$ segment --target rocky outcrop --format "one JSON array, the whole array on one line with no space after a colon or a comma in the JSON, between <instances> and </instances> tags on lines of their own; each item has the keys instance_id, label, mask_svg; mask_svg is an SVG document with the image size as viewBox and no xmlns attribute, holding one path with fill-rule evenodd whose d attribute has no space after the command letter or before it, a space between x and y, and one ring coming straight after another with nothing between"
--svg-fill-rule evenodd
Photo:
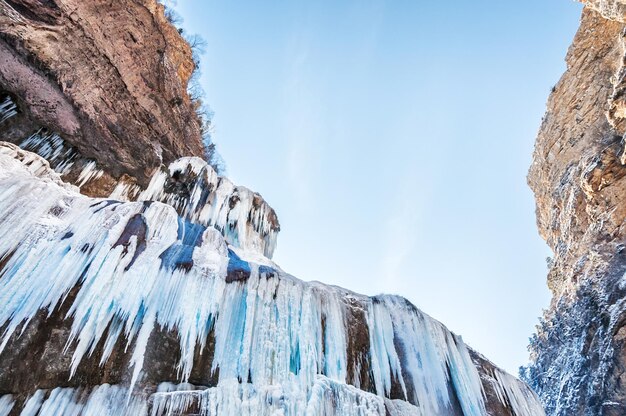
<instances>
[{"instance_id":1,"label":"rocky outcrop","mask_svg":"<svg viewBox=\"0 0 626 416\"><path fill-rule=\"evenodd\" d=\"M81 169L91 161L103 172L97 184L85 189L86 193L102 196L107 195L123 175L144 187L155 169L182 156L203 156L203 151L199 121L186 90L189 79L194 69L191 49L178 32L165 18L163 7L155 0L88 1L76 0L0 0L0 100L12 99L18 113L0 126L0 134L4 140L19 143L44 129L44 134L57 134L74 150Z\"/></svg>"},{"instance_id":2,"label":"rocky outcrop","mask_svg":"<svg viewBox=\"0 0 626 416\"><path fill-rule=\"evenodd\" d=\"M540 233L554 251L548 276L548 284L553 294L551 305L544 315L530 346L533 364L525 370L524 376L540 395L550 415L626 415L626 326L626 251L626 161L624 143L626 128L626 93L625 4L620 1L590 1L583 12L580 28L567 55L567 71L553 89L537 140L528 180L535 194L537 205L537 220Z\"/></svg>"},{"instance_id":3,"label":"rocky outcrop","mask_svg":"<svg viewBox=\"0 0 626 416\"><path fill-rule=\"evenodd\" d=\"M626 3L622 0L588 0L584 1L589 8L598 12L607 19L617 21L624 22L624 16L626 16Z\"/></svg>"}]
</instances>

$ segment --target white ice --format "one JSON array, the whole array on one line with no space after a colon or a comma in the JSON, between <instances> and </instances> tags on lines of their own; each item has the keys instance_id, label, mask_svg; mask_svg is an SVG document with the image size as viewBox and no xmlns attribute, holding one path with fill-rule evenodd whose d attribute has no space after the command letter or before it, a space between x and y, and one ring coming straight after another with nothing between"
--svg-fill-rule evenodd
<instances>
[{"instance_id":1,"label":"white ice","mask_svg":"<svg viewBox=\"0 0 626 416\"><path fill-rule=\"evenodd\" d=\"M152 414L174 414L194 402L208 415L333 415L374 415L411 410L415 415L450 415L452 391L465 415L486 415L481 380L462 339L400 297L386 296L370 298L319 283L305 283L286 274L267 258L248 263L251 276L244 281L226 282L229 257L238 252L243 260L261 256L255 247L236 244L216 228L186 222L171 205L160 202L124 202L84 197L74 187L63 183L44 161L11 145L0 145L0 258L6 263L0 273L0 326L6 328L0 339L0 354L11 338L20 334L40 309L52 313L76 287L67 317L73 321L66 351L72 351L71 371L72 376L84 357L93 353L101 339L105 347L99 362L106 363L120 336L133 348L130 363L132 379L128 387L102 385L92 391L59 388L32 396L25 407L40 410L40 414L144 414L150 405L139 389L149 337L157 327L178 332L180 349L179 380L162 380L188 382L197 350L204 351L210 334L216 338L211 371L219 371L218 385L201 391L180 390L164 384L152 399ZM363 329L369 332L368 360L376 394L360 390L361 380L348 380L348 337L347 318L351 304L360 307L367 318ZM254 197L216 181L217 190L224 189L223 204L238 191L241 213L212 205L206 218L225 216L222 220L198 221L202 224L231 224L231 215L240 221L254 212ZM513 378L501 377L501 389L519 416L534 415L531 401ZM397 382L407 402L388 401L393 384ZM195 172L207 172L205 165L194 160L179 162ZM187 267L175 266L183 259Z\"/></svg>"}]
</instances>

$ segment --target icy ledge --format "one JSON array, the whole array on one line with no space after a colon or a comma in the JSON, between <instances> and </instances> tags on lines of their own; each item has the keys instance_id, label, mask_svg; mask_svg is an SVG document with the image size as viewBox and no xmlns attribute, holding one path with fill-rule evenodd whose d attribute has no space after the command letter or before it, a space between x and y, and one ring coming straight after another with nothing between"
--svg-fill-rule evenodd
<instances>
[{"instance_id":1,"label":"icy ledge","mask_svg":"<svg viewBox=\"0 0 626 416\"><path fill-rule=\"evenodd\" d=\"M477 366L462 339L400 297L390 296L366 297L339 288L296 280L256 251L236 247L216 229L190 215L180 216L170 204L148 201L126 202L85 197L73 186L64 184L44 159L9 144L0 143L0 326L3 330L0 346L0 368L21 368L32 349L43 350L18 377L0 370L0 416L21 409L23 415L83 414L88 415L124 414L283 415L487 415L495 404L515 416L544 414L535 396L524 384L492 367L490 375Z\"/></svg>"},{"instance_id":2,"label":"icy ledge","mask_svg":"<svg viewBox=\"0 0 626 416\"><path fill-rule=\"evenodd\" d=\"M121 181L112 193L111 198L123 200L160 201L172 206L186 220L206 226L212 226L221 232L227 243L233 246L271 258L275 249L277 236L280 229L278 219L274 211L263 199L261 195L241 186L236 186L227 178L218 176L211 166L198 157L185 157L177 160L155 173L146 189L142 190L134 185L130 185Z\"/></svg>"},{"instance_id":3,"label":"icy ledge","mask_svg":"<svg viewBox=\"0 0 626 416\"><path fill-rule=\"evenodd\" d=\"M233 246L271 258L276 246L276 241L280 226L275 212L260 195L244 187L236 186L227 178L218 176L211 166L198 157L185 157L175 161L168 166L163 166L154 173L145 190L126 178L120 179L109 198L121 201L161 201L171 206L186 220L206 226L212 226L222 233L227 243ZM41 129L18 144L23 149L37 154L49 162L52 169L66 180L70 180L80 188L97 181L105 172L97 167L95 160L83 158L78 151L57 134ZM0 103L0 121L3 116L2 109L9 105Z\"/></svg>"}]
</instances>

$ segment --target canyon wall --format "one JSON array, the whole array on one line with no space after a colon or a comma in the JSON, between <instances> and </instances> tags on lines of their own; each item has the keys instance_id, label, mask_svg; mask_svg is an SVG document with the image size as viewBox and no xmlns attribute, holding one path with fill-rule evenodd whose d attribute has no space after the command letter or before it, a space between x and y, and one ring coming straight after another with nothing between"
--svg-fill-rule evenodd
<instances>
[{"instance_id":1,"label":"canyon wall","mask_svg":"<svg viewBox=\"0 0 626 416\"><path fill-rule=\"evenodd\" d=\"M589 1L584 9L579 29L567 54L567 71L553 88L537 139L528 181L535 194L537 206L537 221L540 233L554 252L548 276L548 285L553 295L550 307L545 312L530 345L532 363L522 374L540 396L549 415L626 415L626 222L626 155L624 145L626 126L626 57L625 40L626 3L615 1Z\"/></svg>"}]
</instances>

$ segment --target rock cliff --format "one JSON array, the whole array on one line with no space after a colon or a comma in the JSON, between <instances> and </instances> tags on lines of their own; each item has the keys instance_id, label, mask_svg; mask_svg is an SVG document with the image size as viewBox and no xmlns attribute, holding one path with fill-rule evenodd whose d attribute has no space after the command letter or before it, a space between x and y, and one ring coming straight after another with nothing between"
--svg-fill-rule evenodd
<instances>
[{"instance_id":1,"label":"rock cliff","mask_svg":"<svg viewBox=\"0 0 626 416\"><path fill-rule=\"evenodd\" d=\"M528 181L535 194L537 205L537 220L540 233L554 252L548 276L548 284L553 294L551 305L544 315L530 346L533 364L522 373L524 377L540 395L549 415L626 415L626 251L626 156L624 144L626 129L626 58L625 39L626 3L619 1L589 1L584 9L579 30L566 56L567 70L553 89L538 137Z\"/></svg>"},{"instance_id":2,"label":"rock cliff","mask_svg":"<svg viewBox=\"0 0 626 416\"><path fill-rule=\"evenodd\" d=\"M98 0L0 0L0 333L0 415L333 415L478 415L531 416L544 414L537 398L527 385L506 373L464 344L462 339L404 299L394 296L369 297L317 282L303 282L285 272L271 260L280 226L275 212L259 195L220 176L203 160L198 121L185 87L193 67L189 47L164 17L162 7L153 0L102 1Z\"/></svg>"},{"instance_id":3,"label":"rock cliff","mask_svg":"<svg viewBox=\"0 0 626 416\"><path fill-rule=\"evenodd\" d=\"M202 156L200 125L186 90L188 81L194 69L191 49L178 32L165 18L162 6L154 1L98 1L64 0L60 1L0 0L0 100L12 99L19 110L15 116L5 122L0 130L3 140L19 143L29 136L42 131L63 137L67 148L75 152L76 166L93 162L103 171L99 186L92 185L92 193L103 197L111 191L114 181L125 175L144 185L156 168L183 156Z\"/></svg>"}]
</instances>

